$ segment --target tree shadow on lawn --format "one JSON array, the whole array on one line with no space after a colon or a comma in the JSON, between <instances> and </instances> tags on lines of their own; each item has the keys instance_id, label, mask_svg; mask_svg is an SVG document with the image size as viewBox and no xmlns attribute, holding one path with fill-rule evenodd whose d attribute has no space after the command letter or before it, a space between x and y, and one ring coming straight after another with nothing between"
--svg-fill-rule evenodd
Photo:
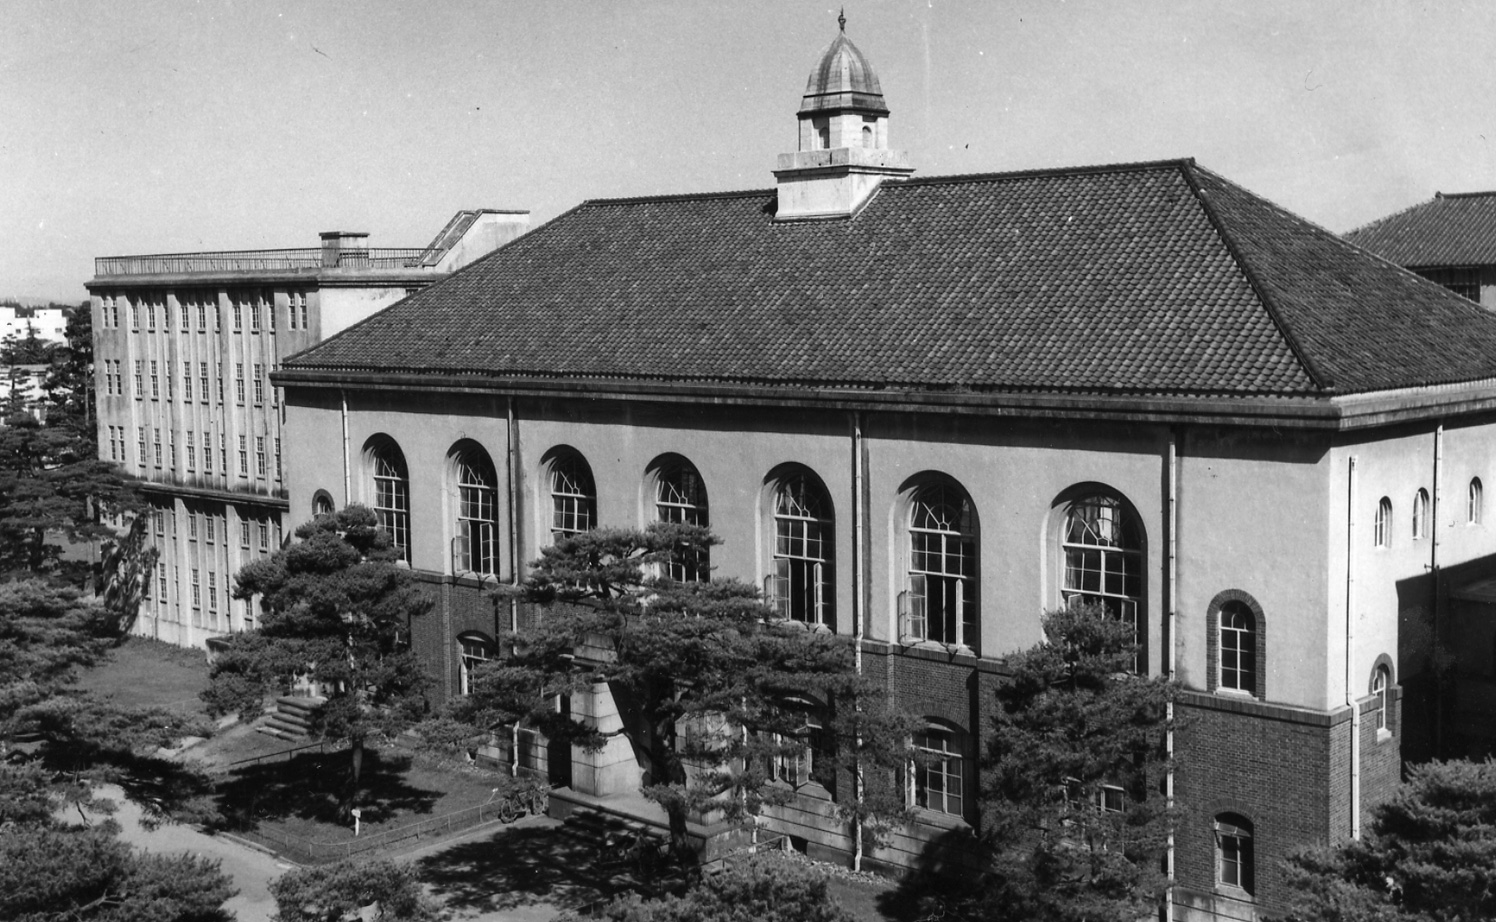
<instances>
[{"instance_id":1,"label":"tree shadow on lawn","mask_svg":"<svg viewBox=\"0 0 1496 922\"><path fill-rule=\"evenodd\" d=\"M597 844L559 827L536 827L507 828L489 836L450 847L416 862L417 874L451 910L494 912L542 902L555 906L559 910L580 909L595 901L640 888L626 867L600 866Z\"/></svg>"},{"instance_id":2,"label":"tree shadow on lawn","mask_svg":"<svg viewBox=\"0 0 1496 922\"><path fill-rule=\"evenodd\" d=\"M236 769L217 787L221 828L231 831L252 830L261 823L298 819L330 826L325 836L351 832L342 810L342 801L350 781L350 757L348 752L304 753L284 761L260 763ZM391 820L413 821L432 812L433 805L442 798L444 791L420 789L408 783L405 776L413 761L410 755L365 749L357 806L362 811L362 823L372 831Z\"/></svg>"}]
</instances>

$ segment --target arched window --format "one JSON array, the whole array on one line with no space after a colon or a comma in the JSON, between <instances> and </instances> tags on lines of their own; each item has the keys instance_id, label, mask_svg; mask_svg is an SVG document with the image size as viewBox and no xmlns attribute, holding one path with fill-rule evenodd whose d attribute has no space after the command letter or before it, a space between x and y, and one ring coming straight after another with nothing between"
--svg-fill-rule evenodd
<instances>
[{"instance_id":1,"label":"arched window","mask_svg":"<svg viewBox=\"0 0 1496 922\"><path fill-rule=\"evenodd\" d=\"M814 781L834 794L836 769L829 738L824 729L822 706L806 699L794 698L780 702L783 709L790 713L790 723L800 724L792 733L772 733L770 740L771 746L768 769L771 778L798 787Z\"/></svg>"},{"instance_id":2,"label":"arched window","mask_svg":"<svg viewBox=\"0 0 1496 922\"><path fill-rule=\"evenodd\" d=\"M831 505L823 486L811 475L797 472L782 479L773 492L773 522L772 573L766 579L765 598L781 618L834 628L834 594L832 583L834 524Z\"/></svg>"},{"instance_id":3,"label":"arched window","mask_svg":"<svg viewBox=\"0 0 1496 922\"><path fill-rule=\"evenodd\" d=\"M1482 523L1483 509L1483 487L1479 478L1475 477L1469 482L1467 496L1467 523L1473 525L1478 525Z\"/></svg>"},{"instance_id":4,"label":"arched window","mask_svg":"<svg viewBox=\"0 0 1496 922\"><path fill-rule=\"evenodd\" d=\"M1253 828L1251 822L1237 813L1221 813L1214 818L1214 827L1216 846L1216 878L1218 886L1223 889L1241 891L1249 895L1254 892Z\"/></svg>"},{"instance_id":5,"label":"arched window","mask_svg":"<svg viewBox=\"0 0 1496 922\"><path fill-rule=\"evenodd\" d=\"M313 511L314 517L319 515L332 514L335 512L335 507L334 502L330 494L325 490L319 490L314 494L313 501Z\"/></svg>"},{"instance_id":6,"label":"arched window","mask_svg":"<svg viewBox=\"0 0 1496 922\"><path fill-rule=\"evenodd\" d=\"M977 527L973 506L965 492L952 484L936 483L919 488L910 503L908 587L904 596L902 636L914 640L928 640L953 645L978 646Z\"/></svg>"},{"instance_id":7,"label":"arched window","mask_svg":"<svg viewBox=\"0 0 1496 922\"><path fill-rule=\"evenodd\" d=\"M936 812L959 816L964 816L965 792L965 768L964 735L950 728L932 725L913 735L914 762L910 774L910 799L914 806Z\"/></svg>"},{"instance_id":8,"label":"arched window","mask_svg":"<svg viewBox=\"0 0 1496 922\"><path fill-rule=\"evenodd\" d=\"M1371 693L1374 699L1373 705L1374 709L1373 717L1376 730L1380 733L1389 732L1389 700L1391 683L1391 672L1389 667L1384 664L1378 664L1373 671L1371 685Z\"/></svg>"},{"instance_id":9,"label":"arched window","mask_svg":"<svg viewBox=\"0 0 1496 922\"><path fill-rule=\"evenodd\" d=\"M1428 537L1428 508L1429 496L1426 490L1420 488L1415 495L1412 508L1412 536L1415 540Z\"/></svg>"},{"instance_id":10,"label":"arched window","mask_svg":"<svg viewBox=\"0 0 1496 922\"><path fill-rule=\"evenodd\" d=\"M1255 694L1256 687L1256 625L1251 610L1241 601L1230 601L1221 606L1219 617L1220 643L1220 688Z\"/></svg>"},{"instance_id":11,"label":"arched window","mask_svg":"<svg viewBox=\"0 0 1496 922\"><path fill-rule=\"evenodd\" d=\"M569 453L557 457L551 464L549 475L552 512L551 535L555 539L588 531L596 526L596 490L590 468L580 455Z\"/></svg>"},{"instance_id":12,"label":"arched window","mask_svg":"<svg viewBox=\"0 0 1496 922\"><path fill-rule=\"evenodd\" d=\"M474 671L492 658L493 644L485 635L477 633L467 633L458 637L459 655L459 694L465 696L471 694Z\"/></svg>"},{"instance_id":13,"label":"arched window","mask_svg":"<svg viewBox=\"0 0 1496 922\"><path fill-rule=\"evenodd\" d=\"M1392 506L1390 498L1383 496L1378 504L1374 524L1374 546L1383 548L1389 547L1392 533Z\"/></svg>"},{"instance_id":14,"label":"arched window","mask_svg":"<svg viewBox=\"0 0 1496 922\"><path fill-rule=\"evenodd\" d=\"M397 548L408 563L411 559L409 524L409 483L408 470L402 453L394 441L385 436L370 441L366 450L368 469L372 481L373 509L379 519L379 524L389 535L393 546Z\"/></svg>"},{"instance_id":15,"label":"arched window","mask_svg":"<svg viewBox=\"0 0 1496 922\"><path fill-rule=\"evenodd\" d=\"M861 130L862 146L869 149L875 147L874 136L872 128L868 125L864 125Z\"/></svg>"},{"instance_id":16,"label":"arched window","mask_svg":"<svg viewBox=\"0 0 1496 922\"><path fill-rule=\"evenodd\" d=\"M660 467L656 476L656 514L659 522L709 527L707 493L698 471L689 462L678 460ZM667 566L667 576L682 583L709 579L709 551L703 547L689 559L673 559Z\"/></svg>"},{"instance_id":17,"label":"arched window","mask_svg":"<svg viewBox=\"0 0 1496 922\"><path fill-rule=\"evenodd\" d=\"M454 573L473 573L485 576L496 575L496 490L497 476L487 452L474 443L458 450L452 457L454 478L456 487L455 534L452 539L452 564Z\"/></svg>"},{"instance_id":18,"label":"arched window","mask_svg":"<svg viewBox=\"0 0 1496 922\"><path fill-rule=\"evenodd\" d=\"M1099 493L1080 498L1070 504L1065 520L1063 536L1064 563L1062 596L1067 605L1077 601L1101 604L1115 617L1137 626L1143 599L1143 546L1140 528L1129 510L1116 498Z\"/></svg>"}]
</instances>

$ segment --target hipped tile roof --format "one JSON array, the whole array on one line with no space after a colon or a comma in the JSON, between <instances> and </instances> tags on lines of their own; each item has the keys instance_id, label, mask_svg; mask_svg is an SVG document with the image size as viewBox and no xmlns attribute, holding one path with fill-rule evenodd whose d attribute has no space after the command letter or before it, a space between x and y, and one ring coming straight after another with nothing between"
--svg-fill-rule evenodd
<instances>
[{"instance_id":1,"label":"hipped tile roof","mask_svg":"<svg viewBox=\"0 0 1496 922\"><path fill-rule=\"evenodd\" d=\"M1433 200L1416 205L1347 233L1346 239L1400 265L1412 267L1471 267L1496 264L1496 191L1458 194L1437 194Z\"/></svg>"},{"instance_id":2,"label":"hipped tile roof","mask_svg":"<svg viewBox=\"0 0 1496 922\"><path fill-rule=\"evenodd\" d=\"M587 202L488 257L286 362L287 369L424 372L958 391L1097 392L1198 396L1318 396L1496 377L1496 318L1458 296L1359 249L1187 160L1109 167L886 182L859 214L843 221L774 222L774 190Z\"/></svg>"}]
</instances>

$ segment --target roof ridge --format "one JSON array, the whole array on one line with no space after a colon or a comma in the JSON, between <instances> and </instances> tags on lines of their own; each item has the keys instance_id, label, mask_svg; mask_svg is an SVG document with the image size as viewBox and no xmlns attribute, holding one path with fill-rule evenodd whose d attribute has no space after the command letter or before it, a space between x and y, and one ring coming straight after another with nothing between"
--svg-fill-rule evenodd
<instances>
[{"instance_id":1,"label":"roof ridge","mask_svg":"<svg viewBox=\"0 0 1496 922\"><path fill-rule=\"evenodd\" d=\"M915 186L949 184L967 182L1005 180L1045 176L1084 175L1088 174L1141 172L1177 168L1182 165L1195 163L1193 156L1162 160L1125 162L1117 163L1029 169L980 173L950 174L914 177L892 184L883 183L893 188Z\"/></svg>"},{"instance_id":2,"label":"roof ridge","mask_svg":"<svg viewBox=\"0 0 1496 922\"><path fill-rule=\"evenodd\" d=\"M1496 196L1496 190L1490 190L1486 191L1477 191L1453 193L1448 193L1435 191L1435 199L1454 198L1470 198L1492 196Z\"/></svg>"},{"instance_id":3,"label":"roof ridge","mask_svg":"<svg viewBox=\"0 0 1496 922\"><path fill-rule=\"evenodd\" d=\"M1341 234L1342 238L1364 233L1399 218L1416 210L1427 207L1432 204L1434 200L1416 202L1390 214L1372 220L1362 225L1350 229Z\"/></svg>"},{"instance_id":4,"label":"roof ridge","mask_svg":"<svg viewBox=\"0 0 1496 922\"><path fill-rule=\"evenodd\" d=\"M627 196L623 197L586 199L578 207L604 205L619 205L713 200L718 199L733 199L775 194L777 190L773 187L763 189L735 190L716 192L675 193L646 196Z\"/></svg>"},{"instance_id":5,"label":"roof ridge","mask_svg":"<svg viewBox=\"0 0 1496 922\"><path fill-rule=\"evenodd\" d=\"M1313 384L1322 390L1333 390L1333 382L1329 382L1303 350L1282 314L1277 308L1245 258L1211 202L1198 183L1195 172L1203 172L1217 180L1232 186L1283 214L1296 218L1276 204L1190 161L1180 167L1181 173L1202 207L1209 221L1271 320L1285 343Z\"/></svg>"}]
</instances>

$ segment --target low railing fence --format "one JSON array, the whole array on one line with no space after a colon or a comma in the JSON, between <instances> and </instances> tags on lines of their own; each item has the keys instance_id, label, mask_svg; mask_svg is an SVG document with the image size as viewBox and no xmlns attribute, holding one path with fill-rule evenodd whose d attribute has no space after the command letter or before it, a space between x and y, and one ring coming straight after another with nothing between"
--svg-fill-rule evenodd
<instances>
[{"instance_id":1,"label":"low railing fence","mask_svg":"<svg viewBox=\"0 0 1496 922\"><path fill-rule=\"evenodd\" d=\"M500 819L501 803L488 803L397 827L336 842L316 841L262 826L252 831L238 833L245 838L256 841L289 858L308 864L319 864L348 859L362 853L386 848L399 843L434 836L443 836Z\"/></svg>"}]
</instances>

